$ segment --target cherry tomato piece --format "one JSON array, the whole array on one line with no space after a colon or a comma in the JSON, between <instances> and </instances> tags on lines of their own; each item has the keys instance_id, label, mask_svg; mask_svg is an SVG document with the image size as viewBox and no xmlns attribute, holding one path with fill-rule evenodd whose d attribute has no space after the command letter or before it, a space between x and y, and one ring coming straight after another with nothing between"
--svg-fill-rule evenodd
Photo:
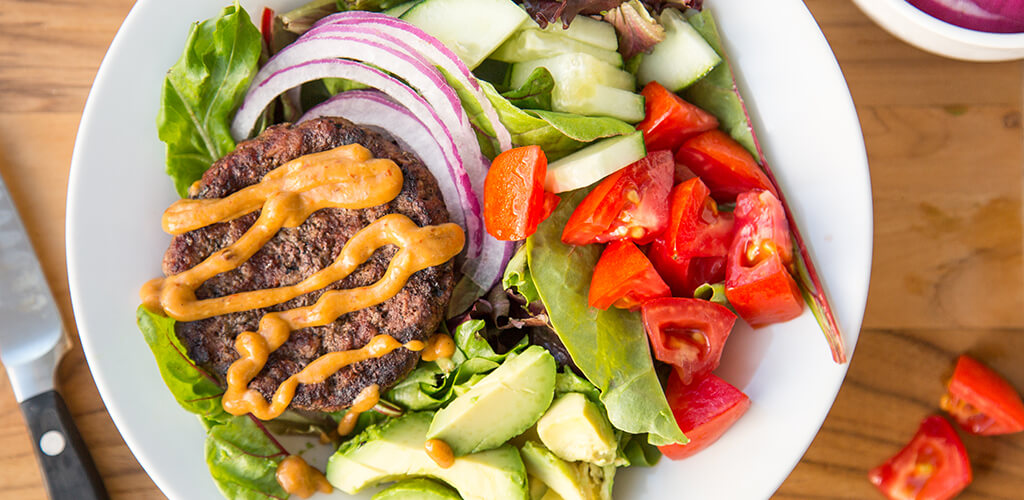
<instances>
[{"instance_id":1,"label":"cherry tomato piece","mask_svg":"<svg viewBox=\"0 0 1024 500\"><path fill-rule=\"evenodd\" d=\"M723 348L738 317L722 305L701 299L668 297L646 301L642 307L642 319L657 360L674 366L683 383L688 384L709 374L719 365Z\"/></svg>"},{"instance_id":2,"label":"cherry tomato piece","mask_svg":"<svg viewBox=\"0 0 1024 500\"><path fill-rule=\"evenodd\" d=\"M648 151L666 149L674 151L686 140L700 133L717 128L720 123L713 115L686 101L656 82L649 82L640 93L645 97L646 118L635 127L644 132L644 138Z\"/></svg>"},{"instance_id":3,"label":"cherry tomato piece","mask_svg":"<svg viewBox=\"0 0 1024 500\"><path fill-rule=\"evenodd\" d=\"M694 257L721 257L726 255L733 235L733 215L728 213L719 213L717 205L711 197L708 189L699 178L694 178L675 186L670 195L670 212L668 226L663 234L658 238L670 258L681 261Z\"/></svg>"},{"instance_id":4,"label":"cherry tomato piece","mask_svg":"<svg viewBox=\"0 0 1024 500\"><path fill-rule=\"evenodd\" d=\"M267 49L272 50L273 26L275 15L275 11L268 7L264 7L261 17L261 29L260 29L263 40L266 45Z\"/></svg>"},{"instance_id":5,"label":"cherry tomato piece","mask_svg":"<svg viewBox=\"0 0 1024 500\"><path fill-rule=\"evenodd\" d=\"M725 279L726 257L694 257L687 259L676 260L671 257L668 246L663 239L659 238L654 241L647 250L647 255L659 274L669 286L672 291L672 295L678 297L692 297L696 288L706 283L722 283Z\"/></svg>"},{"instance_id":6,"label":"cherry tomato piece","mask_svg":"<svg viewBox=\"0 0 1024 500\"><path fill-rule=\"evenodd\" d=\"M972 481L972 472L965 448L951 425L940 416L931 416L924 419L912 440L898 453L883 464L869 472L869 480L890 500L946 500L954 497Z\"/></svg>"},{"instance_id":7,"label":"cherry tomato piece","mask_svg":"<svg viewBox=\"0 0 1024 500\"><path fill-rule=\"evenodd\" d=\"M668 225L668 197L673 183L674 161L670 151L654 151L642 159L614 173L603 180L589 193L573 212L562 233L562 241L568 244L581 245L606 242L622 239L630 239L642 244L648 243Z\"/></svg>"},{"instance_id":8,"label":"cherry tomato piece","mask_svg":"<svg viewBox=\"0 0 1024 500\"><path fill-rule=\"evenodd\" d=\"M635 310L645 301L655 298L669 296L671 292L667 284L663 281L642 251L632 241L616 241L609 244L602 253L594 269L588 296L589 305L603 310L613 305L620 308Z\"/></svg>"},{"instance_id":9,"label":"cherry tomato piece","mask_svg":"<svg viewBox=\"0 0 1024 500\"><path fill-rule=\"evenodd\" d=\"M749 397L727 382L712 374L690 385L683 384L676 369L669 378L666 390L666 398L680 428L690 441L684 445L676 444L657 447L665 456L673 460L680 460L691 456L704 449L719 439L749 408L751 403Z\"/></svg>"},{"instance_id":10,"label":"cherry tomato piece","mask_svg":"<svg viewBox=\"0 0 1024 500\"><path fill-rule=\"evenodd\" d=\"M736 233L729 251L726 269L725 292L730 303L741 317L754 327L790 320L801 314L803 306L801 291L786 268L792 260L792 244L786 217L780 201L768 191L756 190L739 195L734 213L736 220Z\"/></svg>"},{"instance_id":11,"label":"cherry tomato piece","mask_svg":"<svg viewBox=\"0 0 1024 500\"><path fill-rule=\"evenodd\" d=\"M778 195L768 178L752 155L741 145L721 130L710 130L688 140L681 145L677 153L676 160L685 165L704 181L710 189L713 197L720 202L731 202L741 193L755 189L767 190Z\"/></svg>"},{"instance_id":12,"label":"cherry tomato piece","mask_svg":"<svg viewBox=\"0 0 1024 500\"><path fill-rule=\"evenodd\" d=\"M496 239L507 241L523 240L535 232L538 225L552 213L559 200L557 195L545 192L543 186L547 168L547 159L540 146L527 146L508 150L498 155L492 163L484 182L484 219L486 231Z\"/></svg>"},{"instance_id":13,"label":"cherry tomato piece","mask_svg":"<svg viewBox=\"0 0 1024 500\"><path fill-rule=\"evenodd\" d=\"M941 399L941 407L950 414L965 431L978 435L997 435L1015 433L1024 430L1024 403L1015 389L1001 376L981 363L966 355L961 354L948 385L948 393Z\"/></svg>"}]
</instances>

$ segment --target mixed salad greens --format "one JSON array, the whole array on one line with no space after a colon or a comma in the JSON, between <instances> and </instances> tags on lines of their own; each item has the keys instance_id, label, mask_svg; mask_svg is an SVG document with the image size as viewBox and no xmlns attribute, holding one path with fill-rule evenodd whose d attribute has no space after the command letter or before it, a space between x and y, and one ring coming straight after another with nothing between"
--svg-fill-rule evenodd
<instances>
[{"instance_id":1,"label":"mixed salad greens","mask_svg":"<svg viewBox=\"0 0 1024 500\"><path fill-rule=\"evenodd\" d=\"M713 442L750 405L746 395L711 375L737 312L753 324L784 320L799 312L801 292L824 328L838 362L845 361L839 334L796 229L791 242L782 201L760 153L711 15L698 0L525 0L518 5L510 0L316 0L287 14L264 10L258 28L237 3L191 28L184 53L165 78L158 124L159 138L167 144L167 172L182 197L212 163L271 124L333 115L391 130L399 144L420 156L437 177L453 220L467 229L468 251L457 264L462 278L453 295L447 327L457 345L453 357L420 363L408 376L386 392L372 412L361 413L355 437L342 438L334 430L344 413L317 415L290 413L272 421L232 416L221 408L224 380L192 362L174 331L175 321L140 306L137 319L168 387L184 409L198 416L207 432L206 461L219 488L227 498L283 498L288 495L274 477L279 463L291 453L273 436L299 433L339 445L325 472L333 486L350 493L385 481L401 481L378 498L610 498L616 467L652 465L662 453L680 459ZM495 238L484 178L524 166L507 155L533 147L523 154L535 185L522 191L533 196L522 212L497 214L517 224L516 237ZM656 206L660 218L649 227L616 218L624 232L574 232L581 241L570 241L567 224L587 207L610 207L605 195L616 192L638 207ZM764 302L725 277L727 253L749 255L748 267L781 254L778 280L788 279L788 303ZM676 166L683 149L713 165L717 146L747 160L758 176L740 189L707 171ZM710 124L688 136L716 133L713 144L656 145L655 137L680 135L680 108ZM425 458L423 441L442 436L456 454L447 468ZM473 406L506 399L518 405L482 425ZM670 316L695 303L727 319L717 322ZM707 227L679 228L687 195ZM691 253L683 263L680 248L714 236L715 254ZM599 270L614 248L628 264L608 278ZM593 307L598 280L610 291L604 307ZM681 264L690 281L681 285L668 278ZM706 258L719 262L698 274L690 271ZM724 188L739 189L719 206L715 200ZM683 412L696 404L709 410L700 418ZM661 193L653 203L637 198L648 191ZM622 204L622 214L649 216ZM657 182L642 176L661 168Z\"/></svg>"}]
</instances>

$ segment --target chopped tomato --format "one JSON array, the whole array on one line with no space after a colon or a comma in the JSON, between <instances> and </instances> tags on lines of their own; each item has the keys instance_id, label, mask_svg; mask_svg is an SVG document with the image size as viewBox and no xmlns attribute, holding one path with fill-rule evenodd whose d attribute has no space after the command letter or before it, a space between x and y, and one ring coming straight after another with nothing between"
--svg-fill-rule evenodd
<instances>
[{"instance_id":1,"label":"chopped tomato","mask_svg":"<svg viewBox=\"0 0 1024 500\"><path fill-rule=\"evenodd\" d=\"M793 250L787 221L781 202L768 191L756 190L739 195L734 213L736 220L736 233L730 248L726 269L725 292L730 303L741 317L754 327L785 321L800 315L803 305L801 293L795 281L786 268L792 260Z\"/></svg>"},{"instance_id":2,"label":"chopped tomato","mask_svg":"<svg viewBox=\"0 0 1024 500\"><path fill-rule=\"evenodd\" d=\"M656 82L649 82L640 93L645 97L646 117L635 128L644 132L644 138L648 151L666 149L674 151L686 140L702 132L718 128L719 122L713 115L686 101Z\"/></svg>"},{"instance_id":3,"label":"chopped tomato","mask_svg":"<svg viewBox=\"0 0 1024 500\"><path fill-rule=\"evenodd\" d=\"M668 197L673 183L674 160L670 151L654 151L642 159L614 173L600 182L584 199L571 215L562 234L562 241L568 244L581 245L623 239L630 239L642 244L648 243L668 225Z\"/></svg>"},{"instance_id":4,"label":"chopped tomato","mask_svg":"<svg viewBox=\"0 0 1024 500\"><path fill-rule=\"evenodd\" d=\"M919 429L908 445L882 465L869 471L869 480L888 498L894 500L943 500L953 498L972 481L972 472L965 448L951 425L940 416L930 416L923 420Z\"/></svg>"},{"instance_id":5,"label":"chopped tomato","mask_svg":"<svg viewBox=\"0 0 1024 500\"><path fill-rule=\"evenodd\" d=\"M558 196L544 191L543 187L547 168L546 156L540 147L535 145L511 149L500 154L493 161L484 182L484 221L487 232L497 239L507 241L515 241L522 240L534 233L538 225L552 213L559 200Z\"/></svg>"},{"instance_id":6,"label":"chopped tomato","mask_svg":"<svg viewBox=\"0 0 1024 500\"><path fill-rule=\"evenodd\" d=\"M711 197L708 189L699 178L694 178L674 187L671 194L669 222L665 231L659 238L669 257L677 261L681 261L694 257L721 257L727 254L733 231L733 215L726 213L719 213L717 205Z\"/></svg>"},{"instance_id":7,"label":"chopped tomato","mask_svg":"<svg viewBox=\"0 0 1024 500\"><path fill-rule=\"evenodd\" d=\"M751 403L749 397L727 382L712 374L691 385L684 385L677 369L673 371L669 378L666 391L666 398L680 428L690 441L684 445L676 444L657 447L669 459L678 460L691 456L704 449L716 441L747 411Z\"/></svg>"},{"instance_id":8,"label":"chopped tomato","mask_svg":"<svg viewBox=\"0 0 1024 500\"><path fill-rule=\"evenodd\" d=\"M594 269L589 292L588 302L593 308L606 309L613 305L620 308L637 310L644 301L670 295L671 291L655 270L647 258L633 242L627 240L611 242L603 251Z\"/></svg>"},{"instance_id":9,"label":"chopped tomato","mask_svg":"<svg viewBox=\"0 0 1024 500\"><path fill-rule=\"evenodd\" d=\"M696 257L678 260L671 258L667 245L663 239L656 239L647 250L647 256L659 274L669 286L674 297L692 297L696 288L705 283L722 283L725 279L726 257Z\"/></svg>"},{"instance_id":10,"label":"chopped tomato","mask_svg":"<svg viewBox=\"0 0 1024 500\"><path fill-rule=\"evenodd\" d=\"M273 24L275 16L274 10L268 7L264 7L261 18L261 33L267 49L272 50Z\"/></svg>"},{"instance_id":11,"label":"chopped tomato","mask_svg":"<svg viewBox=\"0 0 1024 500\"><path fill-rule=\"evenodd\" d=\"M979 435L997 435L1015 433L1024 430L1024 403L1014 388L1001 376L979 362L965 355L961 355L948 385L948 393L941 399L941 407L951 415L965 431Z\"/></svg>"},{"instance_id":12,"label":"chopped tomato","mask_svg":"<svg viewBox=\"0 0 1024 500\"><path fill-rule=\"evenodd\" d=\"M685 165L704 181L710 189L713 197L720 202L734 201L739 194L753 189L763 189L778 195L771 183L752 155L741 145L724 132L716 129L701 134L686 141L678 150L676 160Z\"/></svg>"},{"instance_id":13,"label":"chopped tomato","mask_svg":"<svg viewBox=\"0 0 1024 500\"><path fill-rule=\"evenodd\" d=\"M642 307L642 319L653 349L655 358L676 368L676 372L685 385L710 374L719 365L723 347L729 336L737 316L724 306L702 299L668 297L646 301Z\"/></svg>"}]
</instances>

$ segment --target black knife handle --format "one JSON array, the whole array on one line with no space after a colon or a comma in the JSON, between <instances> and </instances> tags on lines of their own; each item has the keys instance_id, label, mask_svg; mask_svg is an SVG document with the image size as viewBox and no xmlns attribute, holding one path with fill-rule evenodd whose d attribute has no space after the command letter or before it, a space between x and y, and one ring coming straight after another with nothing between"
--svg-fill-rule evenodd
<instances>
[{"instance_id":1,"label":"black knife handle","mask_svg":"<svg viewBox=\"0 0 1024 500\"><path fill-rule=\"evenodd\" d=\"M48 491L51 500L104 500L109 498L104 485L62 397L53 389L21 402L20 406L31 432L36 456L40 464Z\"/></svg>"}]
</instances>

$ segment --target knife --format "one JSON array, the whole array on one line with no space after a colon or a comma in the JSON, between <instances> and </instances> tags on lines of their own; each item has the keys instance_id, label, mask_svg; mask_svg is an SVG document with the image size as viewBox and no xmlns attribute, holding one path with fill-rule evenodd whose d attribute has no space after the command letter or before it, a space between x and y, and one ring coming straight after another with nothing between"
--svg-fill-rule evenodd
<instances>
[{"instance_id":1,"label":"knife","mask_svg":"<svg viewBox=\"0 0 1024 500\"><path fill-rule=\"evenodd\" d=\"M84 500L109 498L98 472L62 398L55 388L55 372L61 358L70 345L53 297L12 200L0 175L0 362L5 367L15 395L31 432L35 453L52 500Z\"/></svg>"}]
</instances>

